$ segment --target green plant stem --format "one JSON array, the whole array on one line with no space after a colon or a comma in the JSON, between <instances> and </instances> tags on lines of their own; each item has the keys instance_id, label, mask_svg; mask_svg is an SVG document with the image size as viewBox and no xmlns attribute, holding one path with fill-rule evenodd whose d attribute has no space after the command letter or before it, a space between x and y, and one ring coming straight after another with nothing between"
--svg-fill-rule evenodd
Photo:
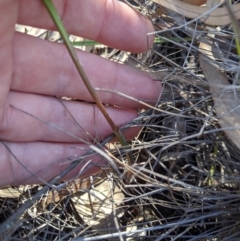
<instances>
[{"instance_id":1,"label":"green plant stem","mask_svg":"<svg viewBox=\"0 0 240 241\"><path fill-rule=\"evenodd\" d=\"M100 43L98 43L98 42L86 39L85 39L81 41L73 41L72 44L74 46L81 46L79 47L84 46L93 46L100 45Z\"/></svg>"},{"instance_id":2,"label":"green plant stem","mask_svg":"<svg viewBox=\"0 0 240 241\"><path fill-rule=\"evenodd\" d=\"M101 43L91 40L85 39L81 41L74 41L70 43L74 46L92 46L101 45ZM160 44L170 42L166 39L164 39L159 37L155 37L154 42L155 43L156 43ZM186 41L190 41L193 39L190 37L185 37L187 38L183 38L183 40L179 38L170 38L171 41L179 42Z\"/></svg>"},{"instance_id":3,"label":"green plant stem","mask_svg":"<svg viewBox=\"0 0 240 241\"><path fill-rule=\"evenodd\" d=\"M230 0L226 1L226 6L228 10L230 18L232 23L233 31L234 31L236 47L238 56L240 56L240 40L239 42L240 36L240 29L239 24L236 19L232 10L232 2L233 1Z\"/></svg>"},{"instance_id":4,"label":"green plant stem","mask_svg":"<svg viewBox=\"0 0 240 241\"><path fill-rule=\"evenodd\" d=\"M53 0L42 0L42 1L46 8L61 36L76 67L80 76L96 104L111 127L117 139L118 139L122 146L128 146L128 144L126 140L120 130L118 126L116 126L111 118L108 114L100 99L97 94L95 90L91 84L82 66L79 61L78 57L69 39L69 36L62 22L52 1ZM130 166L133 162L133 160L131 155L130 152L127 156Z\"/></svg>"}]
</instances>

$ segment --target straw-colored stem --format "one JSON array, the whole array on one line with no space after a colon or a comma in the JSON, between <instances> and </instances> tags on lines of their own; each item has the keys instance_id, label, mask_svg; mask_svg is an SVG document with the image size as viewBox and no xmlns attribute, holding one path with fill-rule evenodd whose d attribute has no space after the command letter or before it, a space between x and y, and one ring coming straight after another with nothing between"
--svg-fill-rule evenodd
<instances>
[{"instance_id":1,"label":"straw-colored stem","mask_svg":"<svg viewBox=\"0 0 240 241\"><path fill-rule=\"evenodd\" d=\"M80 63L76 53L73 46L69 39L68 33L67 32L52 1L53 0L42 0L48 12L51 17L61 36L75 65L77 69L79 74L92 97L98 107L104 116L111 127L117 139L118 139L122 146L128 146L128 144L120 130L118 126L116 126L111 118L108 114L100 99L97 94L95 90L91 84L81 64ZM132 165L133 161L131 155L127 155L128 160L130 165L131 163Z\"/></svg>"}]
</instances>

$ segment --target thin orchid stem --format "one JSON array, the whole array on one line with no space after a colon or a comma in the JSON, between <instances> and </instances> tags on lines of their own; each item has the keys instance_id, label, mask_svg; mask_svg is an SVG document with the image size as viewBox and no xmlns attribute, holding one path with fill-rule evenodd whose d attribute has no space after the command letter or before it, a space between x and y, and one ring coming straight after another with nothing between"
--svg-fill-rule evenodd
<instances>
[{"instance_id":1,"label":"thin orchid stem","mask_svg":"<svg viewBox=\"0 0 240 241\"><path fill-rule=\"evenodd\" d=\"M115 125L113 121L107 112L105 108L88 78L80 62L72 44L69 39L69 36L65 28L55 7L52 1L53 0L42 0L42 1L46 8L53 21L61 36L75 65L77 69L79 74L92 97L98 107L107 121L111 127L116 137L119 141L122 146L128 146L128 144L122 133L117 125ZM129 165L133 163L133 159L131 153L128 153L127 156L129 163Z\"/></svg>"}]
</instances>

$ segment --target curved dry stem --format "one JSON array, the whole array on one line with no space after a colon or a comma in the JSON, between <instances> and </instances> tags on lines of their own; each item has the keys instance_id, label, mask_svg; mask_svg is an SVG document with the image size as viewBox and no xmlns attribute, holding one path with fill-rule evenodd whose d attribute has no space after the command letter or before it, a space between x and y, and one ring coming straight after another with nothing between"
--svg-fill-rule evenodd
<instances>
[{"instance_id":1,"label":"curved dry stem","mask_svg":"<svg viewBox=\"0 0 240 241\"><path fill-rule=\"evenodd\" d=\"M231 19L229 15L228 10L224 7L218 8L214 8L202 6L195 6L181 1L171 0L153 0L153 1L161 6L170 10L178 13L184 16L192 19L196 19L196 18L208 25L217 26L222 26L227 25L231 23ZM237 19L240 19L240 3L234 5L233 13Z\"/></svg>"}]
</instances>

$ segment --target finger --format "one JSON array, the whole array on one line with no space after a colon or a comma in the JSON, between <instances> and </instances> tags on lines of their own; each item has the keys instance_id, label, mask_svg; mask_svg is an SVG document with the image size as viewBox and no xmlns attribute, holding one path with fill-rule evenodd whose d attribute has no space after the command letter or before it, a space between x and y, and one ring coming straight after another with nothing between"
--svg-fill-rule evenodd
<instances>
[{"instance_id":1,"label":"finger","mask_svg":"<svg viewBox=\"0 0 240 241\"><path fill-rule=\"evenodd\" d=\"M71 34L98 41L115 48L133 52L142 52L147 50L153 43L153 36L147 38L147 33L153 32L152 24L146 19L122 2L114 0L91 0L85 1L73 0L69 1L57 0L54 3L68 32ZM20 0L20 7L18 23L47 29L54 29L54 25L41 1L29 1L26 5L26 1Z\"/></svg>"},{"instance_id":2,"label":"finger","mask_svg":"<svg viewBox=\"0 0 240 241\"><path fill-rule=\"evenodd\" d=\"M19 92L11 92L8 96L2 123L0 125L0 138L3 140L20 142L25 141L35 141L66 142L85 142L87 143L98 142L112 133L112 129L97 107L92 104L83 103L75 101L60 101L53 97L48 97L39 95L18 93ZM122 109L111 107L106 107L106 110L117 126L128 122L137 116L137 112L129 109ZM132 138L137 132L137 130L131 129L126 134L126 138Z\"/></svg>"},{"instance_id":3,"label":"finger","mask_svg":"<svg viewBox=\"0 0 240 241\"><path fill-rule=\"evenodd\" d=\"M92 101L92 99L71 60L64 45L53 43L22 34L16 34L14 45L15 59L13 80L10 89L18 91L49 95L64 96ZM119 91L134 98L152 103L155 103L159 95L161 88L160 83L152 80L148 74L127 66L106 60L100 57L78 50L77 52L80 60L93 86L106 89ZM142 105L136 102L117 95L112 93L102 92L98 92L99 96L104 103L130 108L138 108Z\"/></svg>"},{"instance_id":4,"label":"finger","mask_svg":"<svg viewBox=\"0 0 240 241\"><path fill-rule=\"evenodd\" d=\"M31 184L48 182L52 178L59 174L70 165L72 161L84 155L89 149L87 145L65 144L47 143L41 142L21 143L1 142L0 145L0 187L3 187L7 185L12 185ZM95 174L101 170L101 166L106 165L105 161L99 156L91 154L82 160L80 165L78 166L66 176L64 178L66 180L76 176L83 178Z\"/></svg>"},{"instance_id":5,"label":"finger","mask_svg":"<svg viewBox=\"0 0 240 241\"><path fill-rule=\"evenodd\" d=\"M13 56L12 49L13 41L12 43L14 32L14 27L17 20L18 8L18 1L12 0L1 0L0 3L0 18L1 22L0 27L0 76L1 83L0 94L0 121L2 118L2 114L3 108L8 91L9 91L12 74L13 62Z\"/></svg>"}]
</instances>

